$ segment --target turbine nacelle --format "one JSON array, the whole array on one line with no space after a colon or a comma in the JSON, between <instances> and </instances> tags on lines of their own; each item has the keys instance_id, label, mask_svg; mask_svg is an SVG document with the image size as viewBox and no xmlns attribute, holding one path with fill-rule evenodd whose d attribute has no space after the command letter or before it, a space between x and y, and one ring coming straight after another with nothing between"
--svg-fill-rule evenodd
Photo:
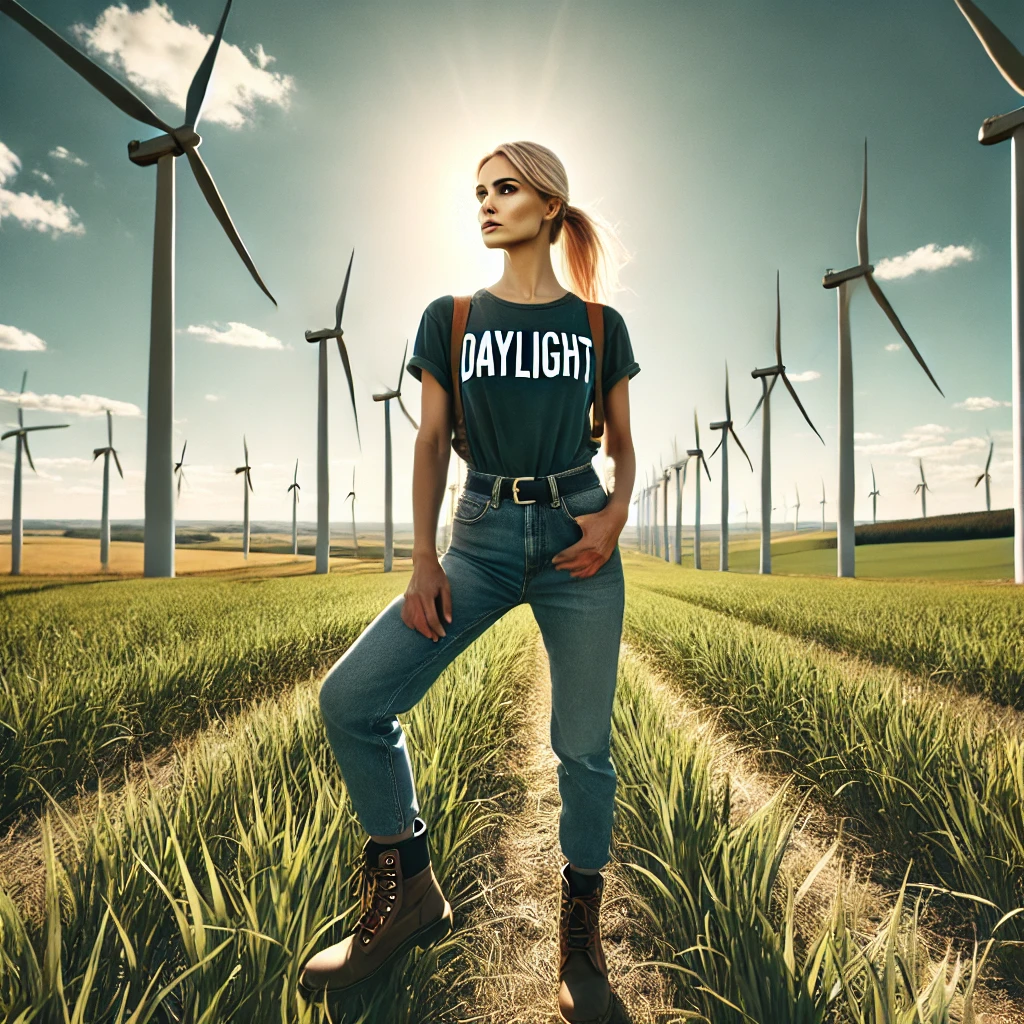
<instances>
[{"instance_id":1,"label":"turbine nacelle","mask_svg":"<svg viewBox=\"0 0 1024 1024\"><path fill-rule=\"evenodd\" d=\"M157 163L160 157L167 155L178 156L185 155L188 150L195 149L201 144L202 138L190 125L183 125L172 132L143 141L135 140L130 141L127 146L129 158L132 162L140 166L148 166Z\"/></svg>"},{"instance_id":2,"label":"turbine nacelle","mask_svg":"<svg viewBox=\"0 0 1024 1024\"><path fill-rule=\"evenodd\" d=\"M873 272L875 267L871 264L862 264L836 273L831 268L827 269L822 280L823 287L827 289L834 288L845 282L864 276Z\"/></svg>"},{"instance_id":3,"label":"turbine nacelle","mask_svg":"<svg viewBox=\"0 0 1024 1024\"><path fill-rule=\"evenodd\" d=\"M399 397L400 392L393 390L385 392L371 395L374 401L382 401L392 399Z\"/></svg>"},{"instance_id":4,"label":"turbine nacelle","mask_svg":"<svg viewBox=\"0 0 1024 1024\"><path fill-rule=\"evenodd\" d=\"M755 379L783 373L786 368L784 364L777 364L770 367L756 369L751 372L751 377Z\"/></svg>"},{"instance_id":5,"label":"turbine nacelle","mask_svg":"<svg viewBox=\"0 0 1024 1024\"><path fill-rule=\"evenodd\" d=\"M343 337L343 330L339 329L324 329L316 331L305 331L305 337L308 342L312 343L335 338L339 340Z\"/></svg>"},{"instance_id":6,"label":"turbine nacelle","mask_svg":"<svg viewBox=\"0 0 1024 1024\"><path fill-rule=\"evenodd\" d=\"M730 418L729 420L716 421L709 424L711 429L720 429L724 428L728 429L732 426L733 422Z\"/></svg>"},{"instance_id":7,"label":"turbine nacelle","mask_svg":"<svg viewBox=\"0 0 1024 1024\"><path fill-rule=\"evenodd\" d=\"M979 130L978 137L979 142L986 145L996 144L1004 141L1011 137L1015 129L1024 124L1024 106L1008 113L991 117L986 119Z\"/></svg>"}]
</instances>

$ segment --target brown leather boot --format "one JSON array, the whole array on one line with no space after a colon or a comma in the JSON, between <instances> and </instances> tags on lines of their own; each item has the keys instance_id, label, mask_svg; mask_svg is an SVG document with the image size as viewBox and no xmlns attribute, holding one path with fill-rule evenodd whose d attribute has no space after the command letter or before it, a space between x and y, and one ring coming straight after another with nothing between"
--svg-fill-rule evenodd
<instances>
[{"instance_id":1,"label":"brown leather boot","mask_svg":"<svg viewBox=\"0 0 1024 1024\"><path fill-rule=\"evenodd\" d=\"M558 1005L561 1019L569 1024L607 1024L614 1019L619 1002L609 985L607 966L600 938L599 912L603 891L603 877L598 873L597 887L589 894L576 894L570 885L569 865L566 861L561 871L562 888L559 935L559 983Z\"/></svg>"},{"instance_id":2,"label":"brown leather boot","mask_svg":"<svg viewBox=\"0 0 1024 1024\"><path fill-rule=\"evenodd\" d=\"M378 851L375 864L371 862L369 837L363 847L362 875L360 882L360 916L353 931L337 943L317 952L304 966L297 983L306 995L314 996L350 990L371 978L383 967L416 946L424 950L445 937L453 928L452 911L429 864L410 877L403 877L401 852L394 848ZM417 818L413 839L426 844L426 825Z\"/></svg>"}]
</instances>

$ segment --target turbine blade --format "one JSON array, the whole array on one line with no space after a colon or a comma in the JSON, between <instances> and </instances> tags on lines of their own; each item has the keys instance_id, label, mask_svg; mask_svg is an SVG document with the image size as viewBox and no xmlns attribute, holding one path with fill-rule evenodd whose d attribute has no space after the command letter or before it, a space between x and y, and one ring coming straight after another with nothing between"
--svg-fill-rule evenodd
<instances>
[{"instance_id":1,"label":"turbine blade","mask_svg":"<svg viewBox=\"0 0 1024 1024\"><path fill-rule=\"evenodd\" d=\"M824 440L819 433L810 419L788 377L783 371L781 376L785 385L793 398L805 419L824 445Z\"/></svg>"},{"instance_id":2,"label":"turbine blade","mask_svg":"<svg viewBox=\"0 0 1024 1024\"><path fill-rule=\"evenodd\" d=\"M762 386L762 395L761 395L745 425L749 425L749 424L763 403L767 390Z\"/></svg>"},{"instance_id":3,"label":"turbine blade","mask_svg":"<svg viewBox=\"0 0 1024 1024\"><path fill-rule=\"evenodd\" d=\"M729 390L729 385L728 368L726 363L725 372L725 392L726 420L731 420L731 412Z\"/></svg>"},{"instance_id":4,"label":"turbine blade","mask_svg":"<svg viewBox=\"0 0 1024 1024\"><path fill-rule=\"evenodd\" d=\"M418 431L419 427L418 424L405 407L400 395L397 398L398 404L414 428Z\"/></svg>"},{"instance_id":5,"label":"turbine blade","mask_svg":"<svg viewBox=\"0 0 1024 1024\"><path fill-rule=\"evenodd\" d=\"M245 435L243 435L244 456L245 458L246 468L248 468L249 459L247 445L247 440Z\"/></svg>"},{"instance_id":6,"label":"turbine blade","mask_svg":"<svg viewBox=\"0 0 1024 1024\"><path fill-rule=\"evenodd\" d=\"M177 497L181 498L180 497L181 486L183 478L183 473L179 472L177 484Z\"/></svg>"},{"instance_id":7,"label":"turbine blade","mask_svg":"<svg viewBox=\"0 0 1024 1024\"><path fill-rule=\"evenodd\" d=\"M335 331L340 330L344 306L354 254L354 248L353 248L344 281L342 290L336 306L336 318Z\"/></svg>"},{"instance_id":8,"label":"turbine blade","mask_svg":"<svg viewBox=\"0 0 1024 1024\"><path fill-rule=\"evenodd\" d=\"M21 439L27 459L33 471L36 471L31 455L29 447L27 434L22 434Z\"/></svg>"},{"instance_id":9,"label":"turbine blade","mask_svg":"<svg viewBox=\"0 0 1024 1024\"><path fill-rule=\"evenodd\" d=\"M351 400L357 433L357 439L361 452L361 439L359 431L358 418L354 393L354 386L352 372L346 346L343 339L339 337L337 341L340 357L342 361L346 376Z\"/></svg>"},{"instance_id":10,"label":"turbine blade","mask_svg":"<svg viewBox=\"0 0 1024 1024\"><path fill-rule=\"evenodd\" d=\"M745 456L753 473L753 467L750 458L737 435L731 426L728 429L731 434ZM724 432L723 437L724 439Z\"/></svg>"},{"instance_id":11,"label":"turbine blade","mask_svg":"<svg viewBox=\"0 0 1024 1024\"><path fill-rule=\"evenodd\" d=\"M709 482L711 481L710 471L709 470L706 459L704 457L702 453L699 457L699 461L703 463L705 471L707 475ZM698 474L699 472L699 464L698 466Z\"/></svg>"},{"instance_id":12,"label":"turbine blade","mask_svg":"<svg viewBox=\"0 0 1024 1024\"><path fill-rule=\"evenodd\" d=\"M276 306L277 302L265 285L235 227L211 176L197 149L191 147L186 149L186 154L198 184L214 214L254 279L260 288Z\"/></svg>"},{"instance_id":13,"label":"turbine blade","mask_svg":"<svg viewBox=\"0 0 1024 1024\"><path fill-rule=\"evenodd\" d=\"M990 466L994 448L994 442L990 443L990 448L988 456L985 466L986 473Z\"/></svg>"},{"instance_id":14,"label":"turbine blade","mask_svg":"<svg viewBox=\"0 0 1024 1024\"><path fill-rule=\"evenodd\" d=\"M985 474L983 473L977 477L976 481L974 486L977 487L984 478Z\"/></svg>"},{"instance_id":15,"label":"turbine blade","mask_svg":"<svg viewBox=\"0 0 1024 1024\"><path fill-rule=\"evenodd\" d=\"M406 362L408 345L408 338L406 342L399 373L398 380L395 390L400 392L402 380Z\"/></svg>"},{"instance_id":16,"label":"turbine blade","mask_svg":"<svg viewBox=\"0 0 1024 1024\"><path fill-rule=\"evenodd\" d=\"M34 36L116 106L130 117L170 134L174 130L149 108L139 97L39 19L14 0L0 0L0 9Z\"/></svg>"},{"instance_id":17,"label":"turbine blade","mask_svg":"<svg viewBox=\"0 0 1024 1024\"><path fill-rule=\"evenodd\" d=\"M1010 41L986 16L971 0L956 0L958 6L979 39L990 58L1004 78L1018 93L1024 95L1024 57Z\"/></svg>"},{"instance_id":18,"label":"turbine blade","mask_svg":"<svg viewBox=\"0 0 1024 1024\"><path fill-rule=\"evenodd\" d=\"M716 452L720 448L725 437L725 431L723 431L722 436L718 444L712 452L709 457L713 457Z\"/></svg>"},{"instance_id":19,"label":"turbine blade","mask_svg":"<svg viewBox=\"0 0 1024 1024\"><path fill-rule=\"evenodd\" d=\"M865 279L871 292L882 309L888 317L940 394L944 394L931 373L888 301L875 281L872 274L865 274Z\"/></svg>"},{"instance_id":20,"label":"turbine blade","mask_svg":"<svg viewBox=\"0 0 1024 1024\"><path fill-rule=\"evenodd\" d=\"M861 202L858 218L857 231L857 244L858 264L863 265L868 263L867 211L867 141L865 137L864 148L864 159L862 193Z\"/></svg>"},{"instance_id":21,"label":"turbine blade","mask_svg":"<svg viewBox=\"0 0 1024 1024\"><path fill-rule=\"evenodd\" d=\"M779 285L779 272L777 269L777 310L775 336L775 345L776 361L778 365L782 365L781 340L781 311Z\"/></svg>"},{"instance_id":22,"label":"turbine blade","mask_svg":"<svg viewBox=\"0 0 1024 1024\"><path fill-rule=\"evenodd\" d=\"M112 418L110 410L106 410L108 433L108 446L112 447Z\"/></svg>"},{"instance_id":23,"label":"turbine blade","mask_svg":"<svg viewBox=\"0 0 1024 1024\"><path fill-rule=\"evenodd\" d=\"M54 425L45 425L33 426L22 428L25 432L42 430L67 428L69 424L58 424Z\"/></svg>"},{"instance_id":24,"label":"turbine blade","mask_svg":"<svg viewBox=\"0 0 1024 1024\"><path fill-rule=\"evenodd\" d=\"M112 452L119 474L123 480L124 476L117 452L112 450Z\"/></svg>"},{"instance_id":25,"label":"turbine blade","mask_svg":"<svg viewBox=\"0 0 1024 1024\"><path fill-rule=\"evenodd\" d=\"M185 451L187 444L187 438L183 444L183 445L181 457L181 462L183 463Z\"/></svg>"},{"instance_id":26,"label":"turbine blade","mask_svg":"<svg viewBox=\"0 0 1024 1024\"><path fill-rule=\"evenodd\" d=\"M94 449L94 462L97 457L104 452L104 449L100 448L98 449Z\"/></svg>"},{"instance_id":27,"label":"turbine blade","mask_svg":"<svg viewBox=\"0 0 1024 1024\"><path fill-rule=\"evenodd\" d=\"M233 1L227 0L220 22L209 47L190 85L186 101L185 124L194 128L198 123L207 93L210 79L228 15Z\"/></svg>"}]
</instances>

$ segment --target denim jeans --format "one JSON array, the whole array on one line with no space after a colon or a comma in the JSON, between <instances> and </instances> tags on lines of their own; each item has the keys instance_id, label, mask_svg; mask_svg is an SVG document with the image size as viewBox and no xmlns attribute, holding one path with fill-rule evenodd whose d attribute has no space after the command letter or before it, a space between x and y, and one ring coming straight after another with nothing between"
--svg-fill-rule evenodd
<instances>
[{"instance_id":1,"label":"denim jeans","mask_svg":"<svg viewBox=\"0 0 1024 1024\"><path fill-rule=\"evenodd\" d=\"M318 697L328 736L360 824L371 835L398 835L412 823L419 809L405 737L397 716L415 707L448 664L510 609L529 602L548 653L552 686L550 740L558 760L557 775L561 804L559 836L562 853L576 868L601 869L609 859L616 777L610 754L610 734L624 606L624 581L619 547L592 577L576 578L551 564L552 556L579 540L584 533L573 517L602 510L609 498L590 464L577 469L592 476L594 485L560 497L557 504L517 504L510 498L495 500L497 476L487 475L493 498L464 489L457 500L450 545L440 560L450 584L452 619L436 642L406 625L400 617L405 595L398 595L370 624L328 672Z\"/></svg>"}]
</instances>

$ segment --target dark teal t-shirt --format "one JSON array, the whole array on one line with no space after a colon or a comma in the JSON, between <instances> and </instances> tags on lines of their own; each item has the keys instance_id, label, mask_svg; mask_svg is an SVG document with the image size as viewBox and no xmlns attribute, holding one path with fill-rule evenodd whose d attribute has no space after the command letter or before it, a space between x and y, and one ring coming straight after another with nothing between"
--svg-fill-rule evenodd
<instances>
[{"instance_id":1,"label":"dark teal t-shirt","mask_svg":"<svg viewBox=\"0 0 1024 1024\"><path fill-rule=\"evenodd\" d=\"M590 409L594 393L593 351L585 302L572 292L552 302L531 304L509 302L482 288L473 295L461 355L461 391L472 466L480 472L514 476L544 476L591 462L601 443L590 441ZM407 371L419 381L427 369L451 396L450 343L454 298L449 295L432 300L422 315ZM604 395L624 376L634 377L639 371L623 319L617 311L606 304L602 381Z\"/></svg>"}]
</instances>

